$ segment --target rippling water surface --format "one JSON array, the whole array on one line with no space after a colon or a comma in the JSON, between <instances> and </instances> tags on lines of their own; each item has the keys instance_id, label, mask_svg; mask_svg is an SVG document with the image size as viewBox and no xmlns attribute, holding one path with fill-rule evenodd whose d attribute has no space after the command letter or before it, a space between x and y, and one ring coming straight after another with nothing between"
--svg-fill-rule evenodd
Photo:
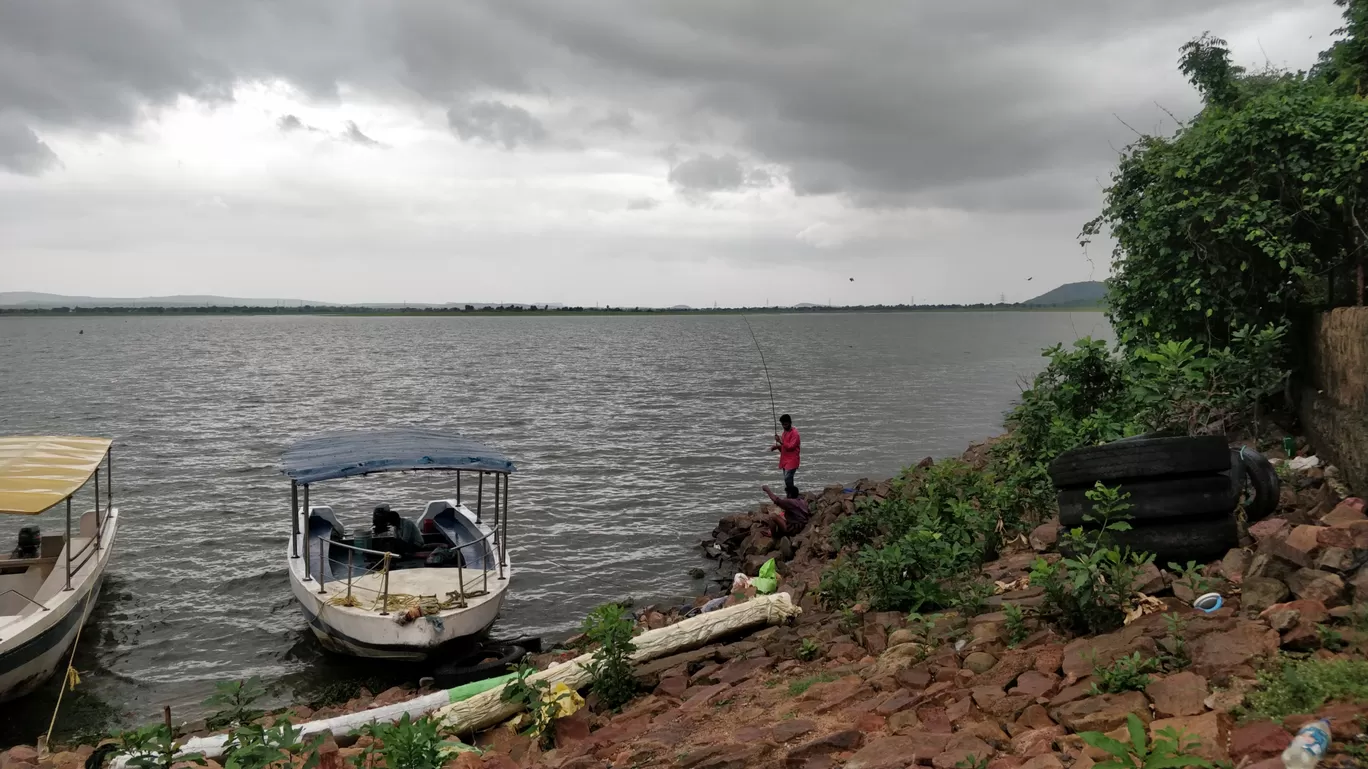
<instances>
[{"instance_id":1,"label":"rippling water surface","mask_svg":"<svg viewBox=\"0 0 1368 769\"><path fill-rule=\"evenodd\" d=\"M320 680L365 674L358 663L323 658L290 598L282 557L288 527L288 484L274 467L283 446L315 431L397 425L451 428L504 450L519 466L510 488L510 546L518 572L497 633L554 635L572 630L586 610L609 599L697 593L687 570L702 563L694 546L720 517L760 500L759 483L779 481L768 446L772 415L764 375L746 325L737 316L470 318L216 317L0 318L0 433L92 434L115 437L115 497L123 519L106 587L76 660L84 678L70 719L84 728L149 719L166 703L190 713L218 680L258 675L303 692ZM769 314L750 318L769 363L779 410L792 413L805 441L800 487L887 475L922 456L955 454L996 430L1021 381L1041 368L1040 348L1086 335L1111 335L1100 313ZM423 500L447 496L449 479L417 475L370 478L319 485L313 500L333 504L349 523L368 525L370 507L383 500L414 516ZM19 718L0 718L0 745L26 740L46 727L53 696L42 694L8 706ZM20 520L0 520L0 547L8 548ZM38 520L49 531L61 529L60 515Z\"/></svg>"}]
</instances>

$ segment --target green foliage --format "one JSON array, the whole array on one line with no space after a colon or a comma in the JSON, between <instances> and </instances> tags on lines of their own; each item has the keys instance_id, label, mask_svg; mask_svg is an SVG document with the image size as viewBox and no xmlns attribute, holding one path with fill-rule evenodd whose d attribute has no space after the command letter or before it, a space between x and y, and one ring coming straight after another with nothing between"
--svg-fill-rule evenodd
<instances>
[{"instance_id":1,"label":"green foliage","mask_svg":"<svg viewBox=\"0 0 1368 769\"><path fill-rule=\"evenodd\" d=\"M969 587L963 579L998 551L1003 530L1017 527L1022 518L1019 495L990 471L978 471L962 462L945 461L905 477L895 492L882 502L866 504L834 528L836 541L858 551L844 555L823 577L818 590L827 606L838 606L858 600L866 600L873 611L953 607L959 596L968 596L970 608L983 597L981 589ZM917 483L914 490L904 484Z\"/></svg>"},{"instance_id":2,"label":"green foliage","mask_svg":"<svg viewBox=\"0 0 1368 769\"><path fill-rule=\"evenodd\" d=\"M387 769L439 769L458 753L467 748L459 744L444 741L440 733L437 721L426 716L413 719L406 712L397 723L374 723L363 726L358 733L373 737L375 742L354 760L357 769L372 769L383 766Z\"/></svg>"},{"instance_id":3,"label":"green foliage","mask_svg":"<svg viewBox=\"0 0 1368 769\"><path fill-rule=\"evenodd\" d=\"M1005 627L1009 646L1014 647L1024 642L1030 632L1026 625L1024 612L1022 608L1015 604L1008 604L1003 608L1006 619Z\"/></svg>"},{"instance_id":4,"label":"green foliage","mask_svg":"<svg viewBox=\"0 0 1368 769\"><path fill-rule=\"evenodd\" d=\"M1185 585L1193 594L1199 596L1212 591L1214 583L1202 573L1203 566L1194 561L1190 561L1184 566L1171 562L1167 566L1176 576L1175 584Z\"/></svg>"},{"instance_id":5,"label":"green foliage","mask_svg":"<svg viewBox=\"0 0 1368 769\"><path fill-rule=\"evenodd\" d=\"M266 696L266 690L258 676L242 681L220 682L215 685L215 692L203 701L204 706L214 708L215 712L205 721L210 730L232 729L252 722L264 716L264 711L255 707L256 703Z\"/></svg>"},{"instance_id":6,"label":"green foliage","mask_svg":"<svg viewBox=\"0 0 1368 769\"><path fill-rule=\"evenodd\" d=\"M1118 439L1139 431L1123 413L1122 402L1128 386L1125 360L1109 351L1105 342L1085 338L1076 341L1070 351L1059 344L1043 351L1048 362L1045 368L1034 380L1031 387L1022 393L1019 403L1008 415L1007 422L1023 456L1042 466L1061 453L1079 445L1091 445Z\"/></svg>"},{"instance_id":7,"label":"green foliage","mask_svg":"<svg viewBox=\"0 0 1368 769\"><path fill-rule=\"evenodd\" d=\"M1160 664L1166 670L1171 672L1186 668L1191 662L1190 656L1185 636L1187 621L1183 616L1177 613L1164 614L1166 634L1158 643L1161 649Z\"/></svg>"},{"instance_id":8,"label":"green foliage","mask_svg":"<svg viewBox=\"0 0 1368 769\"><path fill-rule=\"evenodd\" d=\"M223 764L224 769L262 769L290 767L301 769L314 769L320 762L319 750L326 737L320 733L307 743L301 739L302 730L293 726L287 718L277 718L272 726L268 727L253 723L241 724L230 733L224 747ZM303 755L303 761L295 761Z\"/></svg>"},{"instance_id":9,"label":"green foliage","mask_svg":"<svg viewBox=\"0 0 1368 769\"><path fill-rule=\"evenodd\" d=\"M587 638L598 646L586 668L592 677L591 691L598 695L602 704L612 710L625 704L635 696L638 686L630 656L636 650L632 640L634 625L624 608L618 605L610 604L597 608L586 617L582 629Z\"/></svg>"},{"instance_id":10,"label":"green foliage","mask_svg":"<svg viewBox=\"0 0 1368 769\"><path fill-rule=\"evenodd\" d=\"M993 758L991 754L980 757L970 754L955 765L956 769L986 769Z\"/></svg>"},{"instance_id":11,"label":"green foliage","mask_svg":"<svg viewBox=\"0 0 1368 769\"><path fill-rule=\"evenodd\" d=\"M1285 326L1327 301L1327 282L1359 258L1368 221L1368 195L1364 159L1368 146L1368 102L1358 96L1368 58L1368 11L1363 0L1339 0L1345 9L1344 39L1335 44L1312 73L1268 71L1248 73L1231 64L1225 42L1206 34L1183 47L1179 68L1202 94L1207 107L1170 137L1144 136L1126 150L1106 192L1102 214L1083 229L1084 242L1107 231L1115 241L1108 301L1112 323L1126 347L1148 346L1157 340L1193 340L1211 349L1225 349L1240 328L1265 329Z\"/></svg>"},{"instance_id":12,"label":"green foliage","mask_svg":"<svg viewBox=\"0 0 1368 769\"><path fill-rule=\"evenodd\" d=\"M821 651L820 646L813 638L803 638L797 651L797 658L805 662L811 661L817 658Z\"/></svg>"},{"instance_id":13,"label":"green foliage","mask_svg":"<svg viewBox=\"0 0 1368 769\"><path fill-rule=\"evenodd\" d=\"M988 599L994 595L994 584L983 580L968 580L963 583L958 592L952 599L951 604L964 618L977 616L986 610Z\"/></svg>"},{"instance_id":14,"label":"green foliage","mask_svg":"<svg viewBox=\"0 0 1368 769\"><path fill-rule=\"evenodd\" d=\"M1183 769L1187 767L1212 768L1211 762L1189 752L1200 748L1200 741L1196 740L1185 742L1184 737L1171 727L1160 731L1151 744L1147 738L1145 726L1135 714L1127 714L1127 728L1129 743L1122 742L1099 732L1083 732L1078 735L1087 744L1109 754L1110 758L1095 765L1095 769Z\"/></svg>"},{"instance_id":15,"label":"green foliage","mask_svg":"<svg viewBox=\"0 0 1368 769\"><path fill-rule=\"evenodd\" d=\"M1358 701L1368 700L1368 661L1345 659L1284 660L1278 670L1260 672L1257 687L1246 699L1250 715L1261 718L1280 719L1289 715L1315 712L1328 701L1338 699Z\"/></svg>"},{"instance_id":16,"label":"green foliage","mask_svg":"<svg viewBox=\"0 0 1368 769\"><path fill-rule=\"evenodd\" d=\"M1108 532L1129 530L1130 526L1124 519L1128 506L1118 488L1109 488L1099 483L1086 494L1093 505L1093 512L1084 518L1097 528L1090 533L1078 527L1064 534L1064 546L1074 554L1052 564L1041 558L1033 566L1030 583L1043 587L1045 595L1044 609L1068 632L1096 634L1108 632L1121 626L1132 595L1132 588L1143 566L1152 561L1153 556L1137 554L1102 545Z\"/></svg>"},{"instance_id":17,"label":"green foliage","mask_svg":"<svg viewBox=\"0 0 1368 769\"><path fill-rule=\"evenodd\" d=\"M791 696L798 696L803 694L812 686L819 683L829 683L839 679L834 674L828 673L823 673L801 679L790 683L788 691Z\"/></svg>"},{"instance_id":18,"label":"green foliage","mask_svg":"<svg viewBox=\"0 0 1368 769\"><path fill-rule=\"evenodd\" d=\"M546 680L530 678L538 669L529 665L522 665L515 669L516 677L506 683L501 692L501 701L518 703L528 713L528 721L521 734L531 737L546 746L554 735L552 728L558 709L559 701L550 696L550 686Z\"/></svg>"},{"instance_id":19,"label":"green foliage","mask_svg":"<svg viewBox=\"0 0 1368 769\"><path fill-rule=\"evenodd\" d=\"M202 754L176 755L177 745L171 729L164 724L157 724L115 734L114 738L119 746L119 752L128 757L127 766L137 769L169 769L176 764L186 763L204 766L206 762Z\"/></svg>"},{"instance_id":20,"label":"green foliage","mask_svg":"<svg viewBox=\"0 0 1368 769\"><path fill-rule=\"evenodd\" d=\"M1141 691L1151 683L1149 673L1157 671L1158 667L1153 659L1142 658L1139 652L1135 652L1130 655L1118 658L1109 666L1104 667L1096 664L1095 655L1093 674L1096 680L1090 692L1095 695L1104 693L1115 694L1127 691Z\"/></svg>"}]
</instances>

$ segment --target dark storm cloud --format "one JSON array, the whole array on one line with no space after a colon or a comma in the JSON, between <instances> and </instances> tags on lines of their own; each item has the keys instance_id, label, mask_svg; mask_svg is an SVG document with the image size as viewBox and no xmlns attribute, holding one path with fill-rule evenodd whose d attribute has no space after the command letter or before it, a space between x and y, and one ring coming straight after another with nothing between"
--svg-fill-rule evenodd
<instances>
[{"instance_id":1,"label":"dark storm cloud","mask_svg":"<svg viewBox=\"0 0 1368 769\"><path fill-rule=\"evenodd\" d=\"M144 104L165 105L183 96L212 101L228 99L235 81L282 78L318 97L334 97L341 82L387 98L448 105L451 131L465 141L485 141L508 149L547 142L551 129L524 108L487 97L489 92L615 103L609 118L625 130L642 125L633 115L646 115L679 135L658 137L662 143L714 136L762 164L781 168L795 192L805 195L843 194L859 204L888 205L923 199L951 201L972 185L1024 178L1059 168L1091 169L1110 160L1111 110L1129 107L1090 74L1117 62L1094 60L1108 45L1158 30L1179 40L1218 22L1225 25L1286 5L1275 0L1150 0L1046 0L1042 2L905 0L745 2L730 0L327 0L145 0L45 0L0 3L0 102L27 119L25 124L102 128L129 124ZM727 189L746 183L743 166L697 156L671 170L671 182L690 189ZM1149 97L1191 98L1171 75L1176 51L1166 47L1153 62L1156 93L1137 95L1134 105L1147 105Z\"/></svg>"},{"instance_id":2,"label":"dark storm cloud","mask_svg":"<svg viewBox=\"0 0 1368 769\"><path fill-rule=\"evenodd\" d=\"M37 135L31 128L13 119L0 116L0 171L6 171L28 175L37 175L61 164L57 156Z\"/></svg>"},{"instance_id":3,"label":"dark storm cloud","mask_svg":"<svg viewBox=\"0 0 1368 769\"><path fill-rule=\"evenodd\" d=\"M464 141L480 140L499 145L510 150L520 145L536 145L546 141L548 134L542 123L524 108L495 101L476 101L450 108L447 114L449 127Z\"/></svg>"},{"instance_id":4,"label":"dark storm cloud","mask_svg":"<svg viewBox=\"0 0 1368 769\"><path fill-rule=\"evenodd\" d=\"M347 140L360 145L370 147L375 147L382 146L380 142L368 136L362 132L354 121L346 121L343 137Z\"/></svg>"}]
</instances>

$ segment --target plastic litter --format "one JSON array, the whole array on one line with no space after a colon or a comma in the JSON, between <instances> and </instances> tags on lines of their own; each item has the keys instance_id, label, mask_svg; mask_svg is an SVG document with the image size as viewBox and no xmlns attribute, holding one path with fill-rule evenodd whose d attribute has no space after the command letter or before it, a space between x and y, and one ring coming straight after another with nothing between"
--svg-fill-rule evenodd
<instances>
[{"instance_id":1,"label":"plastic litter","mask_svg":"<svg viewBox=\"0 0 1368 769\"><path fill-rule=\"evenodd\" d=\"M1281 755L1285 769L1312 769L1324 757L1331 739L1329 719L1320 719L1304 726Z\"/></svg>"},{"instance_id":2,"label":"plastic litter","mask_svg":"<svg viewBox=\"0 0 1368 769\"><path fill-rule=\"evenodd\" d=\"M1321 462L1318 456L1295 457L1289 460L1288 465L1293 471L1305 471L1320 466Z\"/></svg>"},{"instance_id":3,"label":"plastic litter","mask_svg":"<svg viewBox=\"0 0 1368 769\"><path fill-rule=\"evenodd\" d=\"M1193 603L1193 607L1206 613L1211 613L1220 609L1223 605L1223 598L1219 593L1211 592L1202 595L1196 598Z\"/></svg>"},{"instance_id":4,"label":"plastic litter","mask_svg":"<svg viewBox=\"0 0 1368 769\"><path fill-rule=\"evenodd\" d=\"M756 578L750 580L750 585L756 589L757 594L765 595L773 593L777 589L778 583L777 565L772 557L762 565Z\"/></svg>"}]
</instances>

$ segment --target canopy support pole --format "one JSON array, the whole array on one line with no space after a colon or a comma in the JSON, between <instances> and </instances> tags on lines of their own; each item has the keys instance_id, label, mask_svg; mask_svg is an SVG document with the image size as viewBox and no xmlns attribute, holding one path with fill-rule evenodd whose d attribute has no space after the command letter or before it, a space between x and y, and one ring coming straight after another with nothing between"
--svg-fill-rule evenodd
<instances>
[{"instance_id":1,"label":"canopy support pole","mask_svg":"<svg viewBox=\"0 0 1368 769\"><path fill-rule=\"evenodd\" d=\"M499 540L500 550L500 580L505 579L504 567L507 549L507 527L508 519L507 504L508 488L510 479L505 473L503 484L503 492L504 498L503 502L502 519L503 533Z\"/></svg>"},{"instance_id":2,"label":"canopy support pole","mask_svg":"<svg viewBox=\"0 0 1368 769\"><path fill-rule=\"evenodd\" d=\"M477 489L477 523L480 523L482 519L483 481L485 475L484 471L480 471Z\"/></svg>"},{"instance_id":3,"label":"canopy support pole","mask_svg":"<svg viewBox=\"0 0 1368 769\"><path fill-rule=\"evenodd\" d=\"M298 545L299 523L299 506L298 483L292 479L291 484L291 510L292 558L299 558Z\"/></svg>"},{"instance_id":4,"label":"canopy support pole","mask_svg":"<svg viewBox=\"0 0 1368 769\"><path fill-rule=\"evenodd\" d=\"M304 492L303 507L305 519L304 534L304 545L305 575L304 580L309 582L312 578L311 569L310 547L308 529L309 501L309 486L307 483L303 485Z\"/></svg>"},{"instance_id":5,"label":"canopy support pole","mask_svg":"<svg viewBox=\"0 0 1368 769\"><path fill-rule=\"evenodd\" d=\"M71 517L72 513L71 498L69 495L66 499L66 562L65 566L66 574L66 579L64 591L68 591L72 590L71 581L72 572L71 567L73 543L72 540L72 530Z\"/></svg>"},{"instance_id":6,"label":"canopy support pole","mask_svg":"<svg viewBox=\"0 0 1368 769\"><path fill-rule=\"evenodd\" d=\"M461 485L462 479L462 472L458 469L456 472L457 488L456 490L458 506L462 503L462 489Z\"/></svg>"},{"instance_id":7,"label":"canopy support pole","mask_svg":"<svg viewBox=\"0 0 1368 769\"><path fill-rule=\"evenodd\" d=\"M107 510L113 508L112 500L113 482L112 459L112 446L106 454L107 474L106 499L106 506Z\"/></svg>"},{"instance_id":8,"label":"canopy support pole","mask_svg":"<svg viewBox=\"0 0 1368 769\"><path fill-rule=\"evenodd\" d=\"M100 472L98 465L94 473L95 490L95 512L96 516L95 521L95 537L94 546L96 550L100 550L101 530L100 486L99 484Z\"/></svg>"},{"instance_id":9,"label":"canopy support pole","mask_svg":"<svg viewBox=\"0 0 1368 769\"><path fill-rule=\"evenodd\" d=\"M494 530L498 532L501 512L500 500L501 498L501 491L503 478L502 474L495 473L494 511Z\"/></svg>"}]
</instances>

